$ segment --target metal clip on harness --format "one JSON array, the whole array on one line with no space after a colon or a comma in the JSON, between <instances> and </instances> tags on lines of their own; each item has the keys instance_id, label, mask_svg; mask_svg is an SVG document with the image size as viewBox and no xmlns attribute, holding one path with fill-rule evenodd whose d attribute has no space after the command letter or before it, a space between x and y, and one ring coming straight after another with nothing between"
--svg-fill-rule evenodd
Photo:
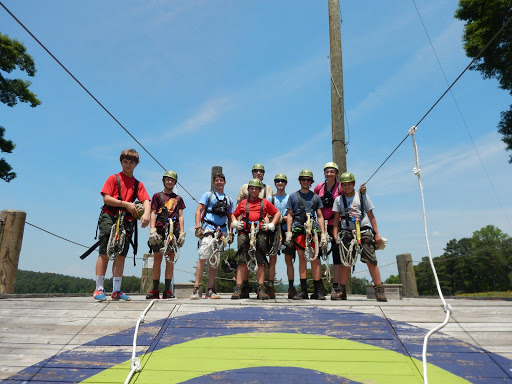
<instances>
[{"instance_id":1,"label":"metal clip on harness","mask_svg":"<svg viewBox=\"0 0 512 384\"><path fill-rule=\"evenodd\" d=\"M167 223L165 227L165 237L163 246L160 250L165 257L168 262L175 264L179 257L179 249L176 238L173 233L174 229L174 223L172 219L168 219ZM168 254L170 252L175 253L172 261Z\"/></svg>"},{"instance_id":2,"label":"metal clip on harness","mask_svg":"<svg viewBox=\"0 0 512 384\"><path fill-rule=\"evenodd\" d=\"M126 235L126 231L124 227L124 221L125 211L119 210L116 223L112 225L110 235L107 246L107 255L110 260L115 260L118 255L123 251L125 243Z\"/></svg>"}]
</instances>

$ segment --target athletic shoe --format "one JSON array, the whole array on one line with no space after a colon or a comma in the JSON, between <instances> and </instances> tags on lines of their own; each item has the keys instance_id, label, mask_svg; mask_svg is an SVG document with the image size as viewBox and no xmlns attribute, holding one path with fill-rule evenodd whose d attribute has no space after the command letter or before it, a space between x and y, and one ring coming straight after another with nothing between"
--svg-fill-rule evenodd
<instances>
[{"instance_id":1,"label":"athletic shoe","mask_svg":"<svg viewBox=\"0 0 512 384\"><path fill-rule=\"evenodd\" d=\"M155 289L153 289L146 297L146 299L157 299L161 298L159 296L159 291Z\"/></svg>"},{"instance_id":2,"label":"athletic shoe","mask_svg":"<svg viewBox=\"0 0 512 384\"><path fill-rule=\"evenodd\" d=\"M130 301L131 299L130 297L120 291L117 291L112 293L111 298L112 301L117 301L121 300L126 301Z\"/></svg>"},{"instance_id":3,"label":"athletic shoe","mask_svg":"<svg viewBox=\"0 0 512 384\"><path fill-rule=\"evenodd\" d=\"M288 299L292 299L298 294L295 288L296 287L292 287L288 289Z\"/></svg>"},{"instance_id":4,"label":"athletic shoe","mask_svg":"<svg viewBox=\"0 0 512 384\"><path fill-rule=\"evenodd\" d=\"M269 299L269 295L265 292L265 286L263 285L259 285L257 291L257 299L263 300L267 300Z\"/></svg>"},{"instance_id":5,"label":"athletic shoe","mask_svg":"<svg viewBox=\"0 0 512 384\"><path fill-rule=\"evenodd\" d=\"M301 292L294 296L293 299L294 300L310 299L309 298L308 293L305 291L301 291Z\"/></svg>"},{"instance_id":6,"label":"athletic shoe","mask_svg":"<svg viewBox=\"0 0 512 384\"><path fill-rule=\"evenodd\" d=\"M103 289L99 290L95 290L93 294L93 299L98 302L101 302L106 301L106 297Z\"/></svg>"},{"instance_id":7,"label":"athletic shoe","mask_svg":"<svg viewBox=\"0 0 512 384\"><path fill-rule=\"evenodd\" d=\"M194 287L192 295L191 294L190 299L194 300L198 300L202 295L201 291L200 291L199 287Z\"/></svg>"},{"instance_id":8,"label":"athletic shoe","mask_svg":"<svg viewBox=\"0 0 512 384\"><path fill-rule=\"evenodd\" d=\"M213 288L209 288L205 296L205 298L210 299L219 299L221 298L220 295L217 294Z\"/></svg>"},{"instance_id":9,"label":"athletic shoe","mask_svg":"<svg viewBox=\"0 0 512 384\"><path fill-rule=\"evenodd\" d=\"M176 297L172 292L171 290L168 290L164 291L162 295L162 299L176 299Z\"/></svg>"},{"instance_id":10,"label":"athletic shoe","mask_svg":"<svg viewBox=\"0 0 512 384\"><path fill-rule=\"evenodd\" d=\"M234 293L232 294L231 299L238 300L241 298L241 285L236 285L234 289Z\"/></svg>"}]
</instances>

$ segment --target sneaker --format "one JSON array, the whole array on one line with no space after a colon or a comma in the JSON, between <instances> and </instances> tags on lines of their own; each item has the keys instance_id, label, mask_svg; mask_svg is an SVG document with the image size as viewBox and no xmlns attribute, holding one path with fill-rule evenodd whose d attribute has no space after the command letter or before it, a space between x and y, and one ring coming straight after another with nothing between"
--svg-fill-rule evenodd
<instances>
[{"instance_id":1,"label":"sneaker","mask_svg":"<svg viewBox=\"0 0 512 384\"><path fill-rule=\"evenodd\" d=\"M205 298L210 299L219 299L221 298L220 295L217 294L213 288L209 288L205 296Z\"/></svg>"},{"instance_id":2,"label":"sneaker","mask_svg":"<svg viewBox=\"0 0 512 384\"><path fill-rule=\"evenodd\" d=\"M161 298L159 296L159 291L155 289L151 291L146 297L146 299L157 299Z\"/></svg>"},{"instance_id":3,"label":"sneaker","mask_svg":"<svg viewBox=\"0 0 512 384\"><path fill-rule=\"evenodd\" d=\"M245 299L249 299L250 297L250 293L251 289L250 285L248 281L243 281L241 288L241 293L240 298Z\"/></svg>"},{"instance_id":4,"label":"sneaker","mask_svg":"<svg viewBox=\"0 0 512 384\"><path fill-rule=\"evenodd\" d=\"M341 292L338 291L333 287L331 291L331 294L330 299L333 300L341 300Z\"/></svg>"},{"instance_id":5,"label":"sneaker","mask_svg":"<svg viewBox=\"0 0 512 384\"><path fill-rule=\"evenodd\" d=\"M168 290L164 291L162 295L162 299L176 299L176 297L172 292L171 290Z\"/></svg>"},{"instance_id":6,"label":"sneaker","mask_svg":"<svg viewBox=\"0 0 512 384\"><path fill-rule=\"evenodd\" d=\"M296 287L292 287L288 289L288 299L293 299L297 294L297 292L295 288Z\"/></svg>"},{"instance_id":7,"label":"sneaker","mask_svg":"<svg viewBox=\"0 0 512 384\"><path fill-rule=\"evenodd\" d=\"M191 300L197 300L202 296L202 292L200 291L199 287L194 287L192 295L190 297Z\"/></svg>"},{"instance_id":8,"label":"sneaker","mask_svg":"<svg viewBox=\"0 0 512 384\"><path fill-rule=\"evenodd\" d=\"M310 299L309 298L308 293L305 291L301 291L301 292L294 296L293 299L294 300Z\"/></svg>"},{"instance_id":9,"label":"sneaker","mask_svg":"<svg viewBox=\"0 0 512 384\"><path fill-rule=\"evenodd\" d=\"M121 300L126 301L130 301L131 299L131 298L120 291L117 291L112 293L111 298L112 301L117 301Z\"/></svg>"},{"instance_id":10,"label":"sneaker","mask_svg":"<svg viewBox=\"0 0 512 384\"><path fill-rule=\"evenodd\" d=\"M241 298L241 285L236 285L234 289L234 291L231 297L231 299L237 300Z\"/></svg>"},{"instance_id":11,"label":"sneaker","mask_svg":"<svg viewBox=\"0 0 512 384\"><path fill-rule=\"evenodd\" d=\"M93 299L98 302L101 302L106 301L106 297L103 289L99 290L95 290L93 294Z\"/></svg>"},{"instance_id":12,"label":"sneaker","mask_svg":"<svg viewBox=\"0 0 512 384\"><path fill-rule=\"evenodd\" d=\"M384 288L381 283L381 285L378 285L374 286L374 290L376 299L378 302L387 302L387 299L384 292Z\"/></svg>"},{"instance_id":13,"label":"sneaker","mask_svg":"<svg viewBox=\"0 0 512 384\"><path fill-rule=\"evenodd\" d=\"M265 292L265 287L264 285L260 285L258 286L257 295L257 299L262 300L267 300L269 299L269 295Z\"/></svg>"},{"instance_id":14,"label":"sneaker","mask_svg":"<svg viewBox=\"0 0 512 384\"><path fill-rule=\"evenodd\" d=\"M273 286L269 286L266 288L266 292L269 297L269 299L276 299L276 297L275 288Z\"/></svg>"}]
</instances>

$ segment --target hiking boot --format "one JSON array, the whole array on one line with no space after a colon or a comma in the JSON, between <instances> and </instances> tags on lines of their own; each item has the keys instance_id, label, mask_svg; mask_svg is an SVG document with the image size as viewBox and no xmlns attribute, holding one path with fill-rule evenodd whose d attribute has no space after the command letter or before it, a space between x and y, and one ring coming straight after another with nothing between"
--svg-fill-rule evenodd
<instances>
[{"instance_id":1,"label":"hiking boot","mask_svg":"<svg viewBox=\"0 0 512 384\"><path fill-rule=\"evenodd\" d=\"M266 292L269 297L269 299L275 299L276 297L275 290L273 286L269 286L268 288L267 286Z\"/></svg>"},{"instance_id":2,"label":"hiking boot","mask_svg":"<svg viewBox=\"0 0 512 384\"><path fill-rule=\"evenodd\" d=\"M99 290L95 290L93 294L93 297L94 301L101 302L106 301L106 298L105 293L103 289Z\"/></svg>"},{"instance_id":3,"label":"hiking boot","mask_svg":"<svg viewBox=\"0 0 512 384\"><path fill-rule=\"evenodd\" d=\"M240 298L245 299L251 298L250 297L249 292L250 294L251 289L250 285L248 281L243 281L242 285L241 286L241 293Z\"/></svg>"},{"instance_id":4,"label":"hiking boot","mask_svg":"<svg viewBox=\"0 0 512 384\"><path fill-rule=\"evenodd\" d=\"M168 290L164 291L162 295L162 299L176 299L176 297L172 292L171 290Z\"/></svg>"},{"instance_id":5,"label":"hiking boot","mask_svg":"<svg viewBox=\"0 0 512 384\"><path fill-rule=\"evenodd\" d=\"M112 293L111 298L112 301L117 301L121 300L125 301L129 301L132 299L121 291L117 291Z\"/></svg>"},{"instance_id":6,"label":"hiking boot","mask_svg":"<svg viewBox=\"0 0 512 384\"><path fill-rule=\"evenodd\" d=\"M146 299L159 299L159 291L155 289L151 291L146 297Z\"/></svg>"},{"instance_id":7,"label":"hiking boot","mask_svg":"<svg viewBox=\"0 0 512 384\"><path fill-rule=\"evenodd\" d=\"M309 298L308 293L305 291L301 291L301 292L294 296L293 299L294 300L310 299Z\"/></svg>"},{"instance_id":8,"label":"hiking boot","mask_svg":"<svg viewBox=\"0 0 512 384\"><path fill-rule=\"evenodd\" d=\"M325 287L323 281L323 280L320 281L321 291L323 292L323 296L327 296L329 293Z\"/></svg>"},{"instance_id":9,"label":"hiking boot","mask_svg":"<svg viewBox=\"0 0 512 384\"><path fill-rule=\"evenodd\" d=\"M333 300L341 300L341 292L336 290L333 286L331 293L330 299Z\"/></svg>"},{"instance_id":10,"label":"hiking boot","mask_svg":"<svg viewBox=\"0 0 512 384\"><path fill-rule=\"evenodd\" d=\"M258 286L257 295L257 299L262 300L267 300L269 299L269 295L265 292L265 287L264 285L260 285Z\"/></svg>"},{"instance_id":11,"label":"hiking boot","mask_svg":"<svg viewBox=\"0 0 512 384\"><path fill-rule=\"evenodd\" d=\"M345 285L339 285L338 288L338 290L340 294L341 300L347 300L346 287Z\"/></svg>"},{"instance_id":12,"label":"hiking boot","mask_svg":"<svg viewBox=\"0 0 512 384\"><path fill-rule=\"evenodd\" d=\"M387 302L387 299L384 292L384 288L382 284L380 285L375 285L374 288L375 296L377 301L380 302Z\"/></svg>"},{"instance_id":13,"label":"hiking boot","mask_svg":"<svg viewBox=\"0 0 512 384\"><path fill-rule=\"evenodd\" d=\"M293 299L297 294L297 292L295 288L296 287L292 287L288 289L288 299Z\"/></svg>"},{"instance_id":14,"label":"hiking boot","mask_svg":"<svg viewBox=\"0 0 512 384\"><path fill-rule=\"evenodd\" d=\"M316 290L310 297L310 299L319 300L326 300L326 298L323 294L323 290L320 286L320 289Z\"/></svg>"},{"instance_id":15,"label":"hiking boot","mask_svg":"<svg viewBox=\"0 0 512 384\"><path fill-rule=\"evenodd\" d=\"M191 300L197 300L202 296L202 292L200 290L198 286L194 287L192 295L190 297Z\"/></svg>"},{"instance_id":16,"label":"hiking boot","mask_svg":"<svg viewBox=\"0 0 512 384\"><path fill-rule=\"evenodd\" d=\"M231 297L231 299L237 300L241 298L241 289L242 291L241 285L236 285L234 289L234 291Z\"/></svg>"},{"instance_id":17,"label":"hiking boot","mask_svg":"<svg viewBox=\"0 0 512 384\"><path fill-rule=\"evenodd\" d=\"M217 294L213 288L209 288L205 296L205 298L210 299L219 299L221 298L220 295Z\"/></svg>"}]
</instances>

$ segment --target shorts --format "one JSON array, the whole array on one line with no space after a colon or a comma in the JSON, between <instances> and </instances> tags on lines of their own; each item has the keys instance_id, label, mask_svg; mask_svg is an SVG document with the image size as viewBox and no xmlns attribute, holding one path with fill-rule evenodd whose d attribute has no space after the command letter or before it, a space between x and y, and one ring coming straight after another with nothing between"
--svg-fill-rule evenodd
<instances>
[{"instance_id":1,"label":"shorts","mask_svg":"<svg viewBox=\"0 0 512 384\"><path fill-rule=\"evenodd\" d=\"M361 239L362 251L360 257L361 261L365 263L369 263L377 265L377 260L375 250L375 243L372 231L368 230L361 233ZM350 243L353 237L351 233L343 231L344 235L343 240L346 248L349 248ZM345 252L342 246L339 252ZM355 248L352 252L356 252Z\"/></svg>"},{"instance_id":2,"label":"shorts","mask_svg":"<svg viewBox=\"0 0 512 384\"><path fill-rule=\"evenodd\" d=\"M199 260L208 260L213 253L214 249L213 242L214 244L214 239L213 232L205 232L205 234L213 234L211 235L205 236L201 239L199 241L198 254L199 252ZM227 233L223 233L224 237L227 238Z\"/></svg>"},{"instance_id":3,"label":"shorts","mask_svg":"<svg viewBox=\"0 0 512 384\"><path fill-rule=\"evenodd\" d=\"M100 240L99 249L99 255L107 255L107 247L112 227L116 222L117 218L105 212L102 212L98 220L99 236ZM124 257L128 254L134 223L124 220L124 225L126 232L125 243L122 251L119 255Z\"/></svg>"},{"instance_id":4,"label":"shorts","mask_svg":"<svg viewBox=\"0 0 512 384\"><path fill-rule=\"evenodd\" d=\"M295 247L293 246L290 247L286 245L286 241L285 232L282 231L281 245L285 247L279 250L278 249L278 254L289 255L295 258ZM268 249L267 253L270 252L273 243L276 235L277 235L277 231L274 231L267 235L268 239ZM274 255L270 255L268 256L272 256Z\"/></svg>"},{"instance_id":5,"label":"shorts","mask_svg":"<svg viewBox=\"0 0 512 384\"><path fill-rule=\"evenodd\" d=\"M293 236L292 238L295 244L295 249L298 251L303 251L305 248L305 242L306 236L303 228L299 227L295 227L293 228L292 229ZM313 249L314 249L316 245L313 241L312 245Z\"/></svg>"},{"instance_id":6,"label":"shorts","mask_svg":"<svg viewBox=\"0 0 512 384\"><path fill-rule=\"evenodd\" d=\"M164 227L157 227L157 233L162 236L162 241L158 244L156 245L150 244L152 252L156 253L160 253L161 252L161 248L163 248L164 244L165 231ZM173 231L173 235L177 238L179 237L180 233L180 228L178 227L174 227Z\"/></svg>"},{"instance_id":7,"label":"shorts","mask_svg":"<svg viewBox=\"0 0 512 384\"><path fill-rule=\"evenodd\" d=\"M268 241L266 232L261 231L256 234L256 259L258 265L264 265L268 263L266 256L267 248ZM238 247L239 247L237 252L238 262L239 265L243 264L247 264L250 259L248 251L249 247L249 234L243 233L238 233Z\"/></svg>"},{"instance_id":8,"label":"shorts","mask_svg":"<svg viewBox=\"0 0 512 384\"><path fill-rule=\"evenodd\" d=\"M330 237L331 241L331 252L334 266L335 265L341 265L341 259L340 255L339 246L333 236L333 226L328 224L327 228L327 232ZM323 250L320 250L320 255L322 255Z\"/></svg>"}]
</instances>

